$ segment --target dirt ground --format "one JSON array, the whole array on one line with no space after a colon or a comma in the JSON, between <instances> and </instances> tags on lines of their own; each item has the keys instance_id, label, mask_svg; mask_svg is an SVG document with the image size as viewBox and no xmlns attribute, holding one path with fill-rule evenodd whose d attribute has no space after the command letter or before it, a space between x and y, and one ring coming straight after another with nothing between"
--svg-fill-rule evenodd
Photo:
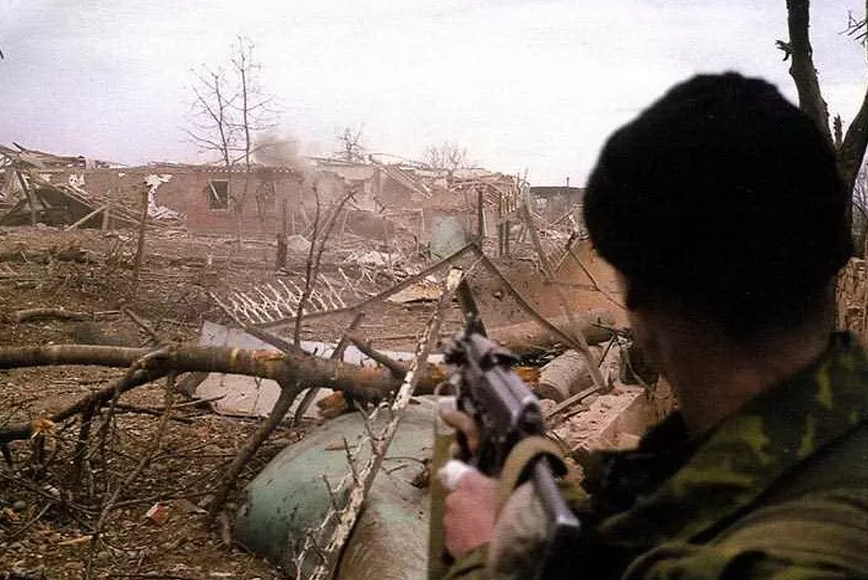
<instances>
[{"instance_id":1,"label":"dirt ground","mask_svg":"<svg viewBox=\"0 0 868 580\"><path fill-rule=\"evenodd\" d=\"M191 404L174 409L161 435L158 427L165 396L165 381L137 388L123 396L111 423L95 418L83 473L77 478L72 460L80 426L78 417L46 429L45 439L10 443L12 466L0 461L0 578L142 578L191 579L208 578L269 579L282 577L271 564L226 542L226 529L207 525L204 510L228 464L259 424L252 420L223 416ZM292 254L287 271L278 276L272 267L276 250L271 243L249 242L239 251L231 238L194 237L180 231L148 231L144 264L134 285L135 232L64 231L41 226L0 229L0 347L77 343L136 346L148 345L152 337L122 311L128 309L147 322L161 340L195 341L203 319L232 323L208 295L224 297L237 290L252 292L279 277L303 280L305 256ZM122 375L121 371L96 367L68 366L28 368L0 372L0 430L46 417ZM336 291L349 305L393 284L409 271L429 264L407 250L396 274L372 267L364 277L348 258L361 242L351 238L336 240L324 256L323 272L335 280L345 280ZM411 349L429 317L432 304L396 304L385 302L370 306L358 333L387 350ZM486 324L492 327L528 319L497 280L476 266L470 280ZM496 261L514 286L549 315L558 314L559 306L533 263L520 257ZM242 488L279 450L304 436L304 425L297 429L281 426L247 466L235 490ZM319 317L303 325L304 337L335 342L346 329L350 315ZM32 308L57 308L91 314L91 320L13 322L12 313ZM611 301L585 288L566 285L569 300L579 308L612 307ZM461 314L454 306L443 323L444 332L456 332L460 326ZM165 506L166 519L158 523L145 515L155 505ZM130 477L151 450L155 453L136 477ZM113 508L103 515L107 497L118 492ZM98 541L90 541L95 528L102 530Z\"/></svg>"}]
</instances>

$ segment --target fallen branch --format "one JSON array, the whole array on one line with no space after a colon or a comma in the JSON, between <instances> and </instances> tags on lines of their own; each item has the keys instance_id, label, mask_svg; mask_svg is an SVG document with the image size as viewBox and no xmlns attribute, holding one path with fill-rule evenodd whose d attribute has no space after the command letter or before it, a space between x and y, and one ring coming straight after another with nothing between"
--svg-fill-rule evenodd
<instances>
[{"instance_id":1,"label":"fallen branch","mask_svg":"<svg viewBox=\"0 0 868 580\"><path fill-rule=\"evenodd\" d=\"M122 377L108 386L85 397L49 417L52 422L58 423L80 413L86 413L89 407L99 408L108 402L117 393L123 393L164 376L168 372L161 369L151 369L147 370L137 370ZM33 423L27 423L7 426L0 430L0 443L6 443L16 440L29 439L33 432Z\"/></svg>"},{"instance_id":2,"label":"fallen branch","mask_svg":"<svg viewBox=\"0 0 868 580\"><path fill-rule=\"evenodd\" d=\"M161 339L153 327L129 308L123 309L123 313L139 327L147 333L153 345L161 342Z\"/></svg>"},{"instance_id":3,"label":"fallen branch","mask_svg":"<svg viewBox=\"0 0 868 580\"><path fill-rule=\"evenodd\" d=\"M355 484L349 491L344 507L327 514L326 523L335 518L334 527L327 531L321 528L319 537L308 536L304 549L300 555L296 575L304 569L303 562L309 551L313 551L320 561L310 576L310 580L325 580L332 577L341 551L349 537L373 482L380 469L404 411L414 393L421 374L419 370L429 356L437 337L442 316L450 302L455 289L455 285L447 285L429 322L417 346L414 359L404 376L404 380L390 408L389 420L381 432L376 435L369 431L368 435L371 439L371 455L363 467L356 473L352 460L350 466L353 471L353 479ZM370 426L366 420L366 427L370 430Z\"/></svg>"},{"instance_id":4,"label":"fallen branch","mask_svg":"<svg viewBox=\"0 0 868 580\"><path fill-rule=\"evenodd\" d=\"M105 523L121 492L129 488L130 484L141 474L150 462L152 458L160 449L174 400L174 374L170 374L165 388L165 409L149 446L137 465L121 483L117 485L105 502L95 525L91 537L91 544L85 572L85 579L93 578L93 565L97 550L97 543L102 533Z\"/></svg>"},{"instance_id":5,"label":"fallen branch","mask_svg":"<svg viewBox=\"0 0 868 580\"><path fill-rule=\"evenodd\" d=\"M79 321L92 320L95 316L114 315L118 314L118 311L107 311L91 313L71 311L53 308L36 308L16 311L9 315L9 319L14 322L27 322L39 320L64 320Z\"/></svg>"},{"instance_id":6,"label":"fallen branch","mask_svg":"<svg viewBox=\"0 0 868 580\"><path fill-rule=\"evenodd\" d=\"M331 360L342 360L346 349L349 345L348 334L356 329L364 318L364 313L359 312L352 320L347 330L336 346L330 357ZM307 410L315 398L319 390L319 387L310 387L307 391L297 407L293 417L292 425L298 425Z\"/></svg>"},{"instance_id":7,"label":"fallen branch","mask_svg":"<svg viewBox=\"0 0 868 580\"><path fill-rule=\"evenodd\" d=\"M529 321L490 329L489 335L501 345L521 357L550 351L560 344L566 344L560 336L552 332L546 327L541 326L538 321ZM596 345L610 340L612 336L612 331L608 330L607 326L614 323L614 314L608 309L592 309L586 312L576 313L575 316L589 345ZM569 325L569 319L564 316L547 319L550 323L559 328Z\"/></svg>"},{"instance_id":8,"label":"fallen branch","mask_svg":"<svg viewBox=\"0 0 868 580\"><path fill-rule=\"evenodd\" d=\"M215 494L213 499L210 503L208 511L209 519L214 520L234 487L236 480L247 463L280 423L283 417L288 411L296 397L301 390L300 383L297 381L293 383L280 383L281 391L279 396L268 416L265 420L237 454L227 469Z\"/></svg>"},{"instance_id":9,"label":"fallen branch","mask_svg":"<svg viewBox=\"0 0 868 580\"><path fill-rule=\"evenodd\" d=\"M360 337L353 335L348 335L348 339L357 347L359 351L376 362L389 370L396 379L402 379L407 370L402 364L373 348L369 342Z\"/></svg>"},{"instance_id":10,"label":"fallen branch","mask_svg":"<svg viewBox=\"0 0 868 580\"><path fill-rule=\"evenodd\" d=\"M55 345L38 347L16 347L0 348L0 369L55 365L96 365L127 369L142 358L144 367L132 371L111 385L89 395L50 417L52 421L59 422L84 411L92 405L98 408L118 395L169 373L189 371L240 374L276 380L280 385L295 385L297 381L300 388L327 387L345 392L353 398L364 400L378 400L401 385L387 370L361 366L323 359L307 354L283 354L270 350L258 350L221 347L183 346L156 352L148 349L81 345ZM28 438L32 431L31 423L10 426L0 430L0 443ZM426 391L432 392L435 384L434 378L427 374L422 381Z\"/></svg>"}]
</instances>

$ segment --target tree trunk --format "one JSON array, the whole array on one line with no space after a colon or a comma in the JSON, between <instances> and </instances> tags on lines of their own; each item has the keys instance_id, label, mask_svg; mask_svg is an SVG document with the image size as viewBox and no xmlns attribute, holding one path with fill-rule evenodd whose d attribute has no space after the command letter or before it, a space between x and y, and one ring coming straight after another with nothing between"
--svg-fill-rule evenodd
<instances>
[{"instance_id":1,"label":"tree trunk","mask_svg":"<svg viewBox=\"0 0 868 580\"><path fill-rule=\"evenodd\" d=\"M810 0L787 0L788 24L790 39L791 66L789 71L796 86L799 98L799 107L813 119L831 146L835 146L828 121L829 117L827 104L823 99L813 58L809 35L810 17ZM868 90L857 114L850 124L840 146L836 148L838 168L847 191L852 192L868 143ZM847 210L847 223L852 223L852 203ZM868 16L868 1L866 1L866 16Z\"/></svg>"},{"instance_id":2,"label":"tree trunk","mask_svg":"<svg viewBox=\"0 0 868 580\"><path fill-rule=\"evenodd\" d=\"M490 336L503 346L517 355L522 356L536 354L550 349L561 343L561 339L535 322L525 322L497 328L491 329ZM610 331L597 325L610 326L614 325L614 316L611 311L604 309L595 309L585 313L578 313L574 316L578 319L579 326L589 345L595 345L610 339L612 335ZM551 323L569 333L571 332L569 319L565 316L550 319Z\"/></svg>"},{"instance_id":3,"label":"tree trunk","mask_svg":"<svg viewBox=\"0 0 868 580\"><path fill-rule=\"evenodd\" d=\"M787 0L788 20L788 28L790 37L791 65L789 71L795 83L799 99L799 107L812 118L832 146L832 137L828 122L828 109L825 101L822 96L816 69L814 65L809 35L809 0Z\"/></svg>"}]
</instances>

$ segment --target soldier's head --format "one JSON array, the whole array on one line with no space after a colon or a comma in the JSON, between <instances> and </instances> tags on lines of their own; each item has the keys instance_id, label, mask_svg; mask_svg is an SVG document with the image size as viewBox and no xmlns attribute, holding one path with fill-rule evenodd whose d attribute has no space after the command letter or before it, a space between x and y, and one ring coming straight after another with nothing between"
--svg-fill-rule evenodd
<instances>
[{"instance_id":1,"label":"soldier's head","mask_svg":"<svg viewBox=\"0 0 868 580\"><path fill-rule=\"evenodd\" d=\"M636 311L651 303L693 312L718 323L731 340L748 340L768 331L796 329L828 303L830 282L852 252L851 236L845 217L849 197L838 174L831 146L810 118L783 98L771 84L732 73L697 76L675 87L609 138L589 179L583 210L595 249L624 276L627 310Z\"/></svg>"}]
</instances>

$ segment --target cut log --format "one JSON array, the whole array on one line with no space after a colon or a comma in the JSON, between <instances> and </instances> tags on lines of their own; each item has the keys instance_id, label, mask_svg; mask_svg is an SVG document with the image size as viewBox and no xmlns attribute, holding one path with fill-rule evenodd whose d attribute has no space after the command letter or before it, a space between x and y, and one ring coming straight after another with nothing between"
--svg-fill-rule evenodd
<instances>
[{"instance_id":1,"label":"cut log","mask_svg":"<svg viewBox=\"0 0 868 580\"><path fill-rule=\"evenodd\" d=\"M15 322L25 322L50 319L80 321L93 319L93 315L89 313L68 311L62 309L46 308L30 309L17 311L11 314L9 318Z\"/></svg>"},{"instance_id":2,"label":"cut log","mask_svg":"<svg viewBox=\"0 0 868 580\"><path fill-rule=\"evenodd\" d=\"M568 350L545 365L540 371L538 383L535 390L540 398L547 398L559 402L574 394L593 386L593 380L589 372L586 358L575 350ZM603 350L593 345L590 349L596 359L600 358Z\"/></svg>"},{"instance_id":3,"label":"cut log","mask_svg":"<svg viewBox=\"0 0 868 580\"><path fill-rule=\"evenodd\" d=\"M550 350L562 341L535 322L526 322L492 329L490 333L491 337L507 349L519 356L525 356L545 352ZM604 309L593 309L585 313L576 313L575 316L589 345L599 344L611 339L611 332L596 325L614 326L615 322L614 314L610 310ZM570 327L567 316L550 319L550 322L570 335Z\"/></svg>"}]
</instances>

